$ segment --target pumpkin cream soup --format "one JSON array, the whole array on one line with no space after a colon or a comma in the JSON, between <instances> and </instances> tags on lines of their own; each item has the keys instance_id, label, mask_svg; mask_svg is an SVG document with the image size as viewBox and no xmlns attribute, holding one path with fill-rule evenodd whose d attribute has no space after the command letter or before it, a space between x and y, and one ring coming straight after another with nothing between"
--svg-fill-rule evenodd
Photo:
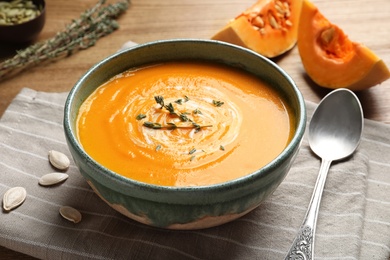
<instances>
[{"instance_id":1,"label":"pumpkin cream soup","mask_svg":"<svg viewBox=\"0 0 390 260\"><path fill-rule=\"evenodd\" d=\"M95 90L82 105L79 111L77 123L78 137L85 151L95 160L112 171L132 179L151 184L169 186L200 186L225 182L254 172L274 159L287 145L293 134L293 119L288 107L278 93L254 76L241 70L219 64L188 61L190 62L171 62L153 65L127 71L115 77Z\"/></svg>"}]
</instances>

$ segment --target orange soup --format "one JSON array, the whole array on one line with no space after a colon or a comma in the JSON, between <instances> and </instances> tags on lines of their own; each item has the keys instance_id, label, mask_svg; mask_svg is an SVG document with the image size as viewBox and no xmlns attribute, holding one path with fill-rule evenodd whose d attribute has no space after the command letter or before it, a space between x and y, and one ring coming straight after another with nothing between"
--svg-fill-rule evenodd
<instances>
[{"instance_id":1,"label":"orange soup","mask_svg":"<svg viewBox=\"0 0 390 260\"><path fill-rule=\"evenodd\" d=\"M157 64L128 71L116 76L98 88L85 101L80 108L77 122L78 138L86 152L95 160L109 169L119 174L135 180L151 184L169 186L200 186L220 183L252 173L268 163L281 153L293 135L293 118L289 108L279 93L251 74L238 69L214 63L185 61Z\"/></svg>"}]
</instances>

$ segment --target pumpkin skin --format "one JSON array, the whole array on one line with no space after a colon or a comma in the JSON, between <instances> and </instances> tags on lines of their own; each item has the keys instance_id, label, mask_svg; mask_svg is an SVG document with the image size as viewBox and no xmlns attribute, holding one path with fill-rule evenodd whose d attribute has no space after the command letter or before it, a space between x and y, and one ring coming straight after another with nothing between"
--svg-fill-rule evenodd
<instances>
[{"instance_id":1,"label":"pumpkin skin","mask_svg":"<svg viewBox=\"0 0 390 260\"><path fill-rule=\"evenodd\" d=\"M323 87L332 89L341 88L347 88L354 91L358 91L363 90L381 83L390 77L390 73L384 62L378 57L367 47L359 43L352 42L339 27L331 23L319 12L318 8L307 0L303 0L301 15L299 24L298 35L298 47L300 56L304 67L307 73L314 82Z\"/></svg>"},{"instance_id":2,"label":"pumpkin skin","mask_svg":"<svg viewBox=\"0 0 390 260\"><path fill-rule=\"evenodd\" d=\"M281 55L294 47L297 41L299 19L301 10L302 0L258 0L255 4L239 15L212 37L211 39L223 41L241 46L252 50L266 57L271 58Z\"/></svg>"}]
</instances>

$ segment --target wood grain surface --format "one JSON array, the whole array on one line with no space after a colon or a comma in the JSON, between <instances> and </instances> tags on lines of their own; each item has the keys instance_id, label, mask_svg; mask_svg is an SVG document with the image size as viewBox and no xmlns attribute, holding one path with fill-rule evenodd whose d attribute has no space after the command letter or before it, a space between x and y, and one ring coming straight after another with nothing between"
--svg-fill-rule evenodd
<instances>
[{"instance_id":1,"label":"wood grain surface","mask_svg":"<svg viewBox=\"0 0 390 260\"><path fill-rule=\"evenodd\" d=\"M120 28L111 34L99 40L95 46L54 62L37 66L8 79L0 81L0 117L7 107L22 88L26 87L41 91L54 92L62 92L69 91L77 81L91 66L118 50L125 42L130 40L139 43L143 43L155 40L177 38L197 38L208 39L226 24L226 23L255 2L255 0L148 0L133 0L127 12L118 19ZM341 0L335 1L319 0L312 1L330 21L340 26L353 41L361 42L370 48L390 67L390 0ZM51 38L59 31L63 30L73 19L77 19L83 11L95 4L98 0L77 0L69 1L47 0L46 9L47 13L45 26L37 41ZM306 100L317 102L330 91L314 84L307 76L302 66L297 48L274 60L279 65L291 76L298 86ZM390 79L382 84L357 93L363 106L366 118L390 124ZM0 247L0 259L33 259L3 247ZM0 61L13 56L17 50L25 46L9 46L0 44Z\"/></svg>"}]
</instances>

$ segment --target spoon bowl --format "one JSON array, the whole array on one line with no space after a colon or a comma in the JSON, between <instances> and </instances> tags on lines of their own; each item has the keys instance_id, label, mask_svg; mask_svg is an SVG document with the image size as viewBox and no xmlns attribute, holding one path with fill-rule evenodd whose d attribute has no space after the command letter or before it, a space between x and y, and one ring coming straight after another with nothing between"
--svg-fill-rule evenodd
<instances>
[{"instance_id":1,"label":"spoon bowl","mask_svg":"<svg viewBox=\"0 0 390 260\"><path fill-rule=\"evenodd\" d=\"M339 160L349 156L353 153L359 144L363 128L363 115L362 108L358 99L353 92L346 89L338 89L328 94L321 102L313 114L309 127L309 141L312 151L322 158L330 160Z\"/></svg>"},{"instance_id":2,"label":"spoon bowl","mask_svg":"<svg viewBox=\"0 0 390 260\"><path fill-rule=\"evenodd\" d=\"M351 155L359 145L363 129L364 120L362 108L359 100L353 92L347 89L337 89L325 96L314 112L309 127L309 143L312 151L322 159L321 166L305 218L291 247L285 259L314 259L314 237L318 213L322 195L327 175L332 161L343 159Z\"/></svg>"}]
</instances>

